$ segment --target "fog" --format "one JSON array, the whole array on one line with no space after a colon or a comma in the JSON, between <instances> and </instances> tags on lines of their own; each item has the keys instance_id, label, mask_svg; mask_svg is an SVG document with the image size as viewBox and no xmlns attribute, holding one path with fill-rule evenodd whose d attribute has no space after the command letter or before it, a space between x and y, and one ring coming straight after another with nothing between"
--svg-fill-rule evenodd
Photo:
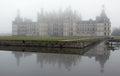
<instances>
[{"instance_id":1,"label":"fog","mask_svg":"<svg viewBox=\"0 0 120 76\"><path fill-rule=\"evenodd\" d=\"M12 22L15 18L17 14L17 10L19 9L20 10L20 14L22 18L29 18L33 20L34 21L36 21L37 17L37 12L39 12L43 7L44 11L50 12L48 11L58 11L60 9L64 10L68 7L71 7L73 11L74 10L79 11L77 12L81 14L83 20L91 19L89 18L95 19L96 16L100 15L102 7L102 5L105 5L105 10L107 15L110 19L112 27L112 28L117 27L119 27L119 22L120 18L119 13L120 15L120 8L119 10L120 4L119 5L120 1L120 0L0 0L0 34L2 34L6 33L11 34L12 28Z\"/></svg>"}]
</instances>

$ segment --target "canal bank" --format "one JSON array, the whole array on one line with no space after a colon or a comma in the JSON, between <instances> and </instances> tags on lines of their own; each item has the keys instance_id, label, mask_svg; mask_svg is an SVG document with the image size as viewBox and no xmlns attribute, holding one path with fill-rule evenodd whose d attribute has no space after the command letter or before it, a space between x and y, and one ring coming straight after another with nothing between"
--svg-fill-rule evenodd
<instances>
[{"instance_id":1,"label":"canal bank","mask_svg":"<svg viewBox=\"0 0 120 76\"><path fill-rule=\"evenodd\" d=\"M28 47L40 47L55 48L84 48L99 42L104 39L100 38L96 38L98 39L92 39L88 40L90 39L84 40L77 40L79 39L75 40L68 40L54 41L45 41L31 40L0 40L0 46L17 46L21 47L19 46L25 47L23 46Z\"/></svg>"}]
</instances>

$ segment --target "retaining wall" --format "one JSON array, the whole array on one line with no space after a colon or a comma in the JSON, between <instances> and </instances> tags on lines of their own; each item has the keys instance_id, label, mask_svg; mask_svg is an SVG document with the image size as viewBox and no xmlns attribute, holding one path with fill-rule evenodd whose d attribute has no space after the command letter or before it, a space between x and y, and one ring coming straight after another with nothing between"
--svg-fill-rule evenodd
<instances>
[{"instance_id":1,"label":"retaining wall","mask_svg":"<svg viewBox=\"0 0 120 76\"><path fill-rule=\"evenodd\" d=\"M25 40L0 40L0 46L18 46L33 47L43 47L58 48L83 48L91 45L100 41L102 40L100 39L95 39L97 40L93 40L79 41L80 40L76 41L39 41Z\"/></svg>"}]
</instances>

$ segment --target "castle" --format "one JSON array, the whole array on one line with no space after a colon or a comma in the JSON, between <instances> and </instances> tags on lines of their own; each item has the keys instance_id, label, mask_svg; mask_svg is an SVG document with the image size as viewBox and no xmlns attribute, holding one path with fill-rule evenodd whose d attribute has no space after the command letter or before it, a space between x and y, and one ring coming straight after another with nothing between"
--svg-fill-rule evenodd
<instances>
[{"instance_id":1,"label":"castle","mask_svg":"<svg viewBox=\"0 0 120 76\"><path fill-rule=\"evenodd\" d=\"M103 7L100 15L101 16L97 16L95 20L90 19L88 20L82 20L80 15L78 15L74 10L74 12L70 9L72 8L68 8L64 11L59 10L59 12L58 13L54 12L44 13L43 9L41 9L41 13L38 13L37 16L37 21L35 22L31 21L33 20L28 19L24 19L24 20L20 17L20 13L18 12L17 16L13 22L12 23L12 35L15 36L103 36L107 37L105 36L110 36L111 28L111 23L105 12L104 8Z\"/></svg>"}]
</instances>

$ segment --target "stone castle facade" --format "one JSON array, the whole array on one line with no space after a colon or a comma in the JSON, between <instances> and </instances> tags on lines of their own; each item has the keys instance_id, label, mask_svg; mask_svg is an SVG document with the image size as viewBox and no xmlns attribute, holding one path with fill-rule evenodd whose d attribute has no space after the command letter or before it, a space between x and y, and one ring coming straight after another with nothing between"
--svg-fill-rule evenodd
<instances>
[{"instance_id":1,"label":"stone castle facade","mask_svg":"<svg viewBox=\"0 0 120 76\"><path fill-rule=\"evenodd\" d=\"M38 21L34 22L33 21L29 19L25 19L23 20L20 16L19 11L17 17L15 19L12 23L12 32L13 36L110 36L111 28L111 23L105 12L104 7L102 10L100 16L97 16L95 20L89 19L91 20L86 20L86 21L81 19L81 16L77 14L78 13L72 11L71 8L67 8L65 11L61 11L61 9L58 13L54 12L48 13L44 13L44 12L42 9L40 14L39 12L37 16L37 20Z\"/></svg>"}]
</instances>

